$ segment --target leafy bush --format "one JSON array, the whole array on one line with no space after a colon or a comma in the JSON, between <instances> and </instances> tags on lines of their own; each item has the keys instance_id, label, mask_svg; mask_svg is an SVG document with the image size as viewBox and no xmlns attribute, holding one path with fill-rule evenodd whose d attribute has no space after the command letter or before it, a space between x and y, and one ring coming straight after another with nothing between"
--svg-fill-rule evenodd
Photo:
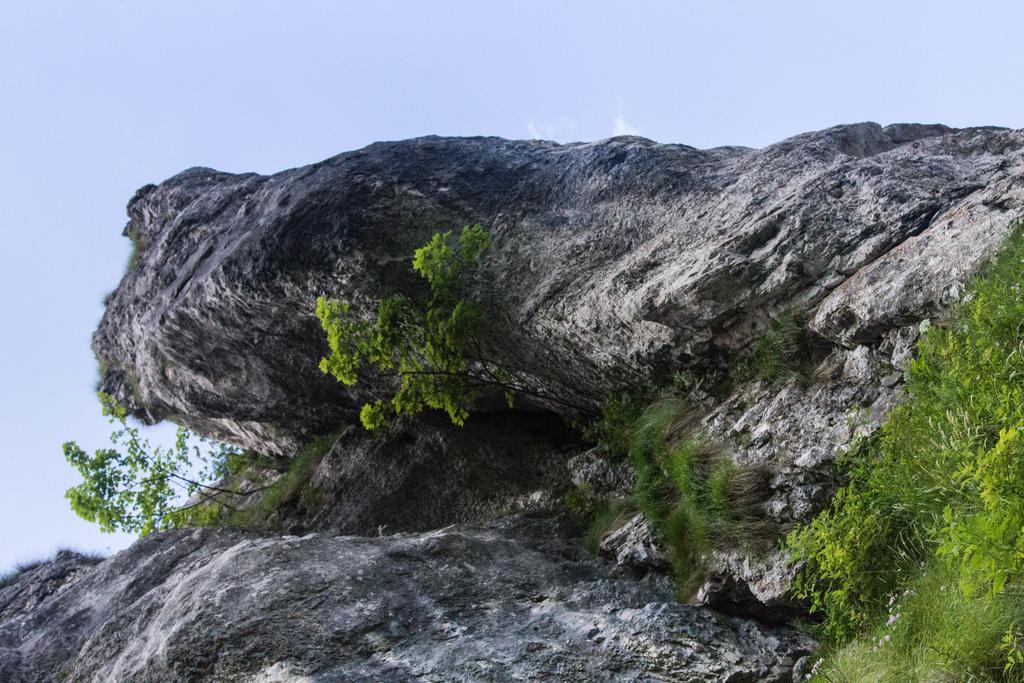
<instances>
[{"instance_id":1,"label":"leafy bush","mask_svg":"<svg viewBox=\"0 0 1024 683\"><path fill-rule=\"evenodd\" d=\"M961 656L963 649L950 646L944 653L949 665L975 666L966 677L990 678L993 660L1008 666L1006 676L1019 676L1022 657L1017 629L1024 564L1024 458L1019 435L1024 426L1024 295L1020 292L1024 273L1024 234L1017 224L998 258L973 280L962 303L954 308L949 324L931 325L923 334L908 375L909 401L893 410L878 434L854 449L842 464L849 479L825 512L789 536L788 545L802 565L795 593L811 600L813 609L825 613L825 632L838 642L845 642L886 619L887 600L920 582L921 567L945 562L952 583L963 619L980 609L979 621L1003 629L998 640L989 633L971 645L973 654ZM953 621L923 618L917 638L933 651L943 650L938 643L966 638ZM859 641L844 650L847 654L864 644Z\"/></svg>"},{"instance_id":2,"label":"leafy bush","mask_svg":"<svg viewBox=\"0 0 1024 683\"><path fill-rule=\"evenodd\" d=\"M376 319L369 321L353 317L349 303L323 297L317 299L316 314L326 334L331 354L320 362L321 370L347 385L355 384L364 361L383 373L399 378L399 389L389 401L378 400L362 407L360 419L366 429L377 429L402 413L416 414L427 408L445 410L454 424L462 425L482 387L500 387L511 391L508 375L498 366L471 353L471 347L481 322L481 313L477 306L463 298L466 292L466 278L490 245L490 235L479 225L465 227L456 241L452 239L451 231L436 234L428 244L416 250L411 267L429 283L430 295L425 306L420 306L401 296L384 299L379 306Z\"/></svg>"},{"instance_id":3,"label":"leafy bush","mask_svg":"<svg viewBox=\"0 0 1024 683\"><path fill-rule=\"evenodd\" d=\"M710 549L728 543L744 542L758 535L765 525L763 510L767 484L765 471L759 467L737 465L696 432L693 425L692 411L684 401L669 399L655 402L646 408L632 426L629 452L636 475L635 502L665 539L669 555L682 597L689 597L702 577L701 568L703 558Z\"/></svg>"},{"instance_id":4,"label":"leafy bush","mask_svg":"<svg viewBox=\"0 0 1024 683\"><path fill-rule=\"evenodd\" d=\"M62 446L67 461L84 477L82 483L67 490L66 496L75 512L84 519L97 523L102 531L110 532L118 530L143 534L173 527L185 518L188 508L179 508L176 501L182 496L198 495L205 501L221 490L201 482L218 479L224 475L225 460L236 452L233 448L199 439L199 443L208 443L209 449L205 452L189 442L191 435L185 428L179 428L173 448L153 447L141 437L138 428L128 423L127 410L110 395L99 393L103 413L117 427L110 437L115 448L98 449L91 456L71 440Z\"/></svg>"}]
</instances>

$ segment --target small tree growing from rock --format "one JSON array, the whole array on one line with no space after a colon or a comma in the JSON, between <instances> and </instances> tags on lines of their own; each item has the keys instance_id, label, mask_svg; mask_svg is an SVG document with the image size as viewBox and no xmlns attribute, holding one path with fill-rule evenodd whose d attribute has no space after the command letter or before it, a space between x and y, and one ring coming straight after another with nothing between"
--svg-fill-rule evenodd
<instances>
[{"instance_id":1,"label":"small tree growing from rock","mask_svg":"<svg viewBox=\"0 0 1024 683\"><path fill-rule=\"evenodd\" d=\"M456 239L451 231L435 234L430 242L415 251L411 267L429 283L430 294L425 305L418 305L402 295L380 301L376 317L370 320L354 317L349 303L324 297L317 299L316 314L326 334L331 353L320 361L320 369L348 386L355 384L364 363L374 366L379 372L398 378L398 389L389 400L379 399L362 407L359 417L366 430L378 429L400 414L416 414L428 408L444 410L456 426L464 424L470 408L484 388L502 388L511 406L513 393L521 389L512 383L509 373L496 364L483 359L476 343L476 335L483 320L477 305L466 299L468 277L491 244L489 233L479 225L465 226Z\"/></svg>"},{"instance_id":2,"label":"small tree growing from rock","mask_svg":"<svg viewBox=\"0 0 1024 683\"><path fill-rule=\"evenodd\" d=\"M116 427L111 437L114 448L98 449L91 455L71 440L62 446L66 459L83 477L82 483L67 490L66 496L75 512L81 517L97 524L105 532L122 531L144 534L173 527L188 522L190 509L211 501L226 505L224 501L216 498L217 494L239 494L204 482L219 480L226 474L229 460L242 454L235 448L198 439L210 447L204 452L197 444L190 444L191 433L183 427L178 428L174 447L153 447L128 420L127 410L110 395L99 392L103 413ZM180 507L177 502L183 496L200 500Z\"/></svg>"},{"instance_id":3,"label":"small tree growing from rock","mask_svg":"<svg viewBox=\"0 0 1024 683\"><path fill-rule=\"evenodd\" d=\"M428 408L444 410L455 425L463 425L471 408L484 390L503 391L510 409L516 395L524 395L580 413L587 410L546 391L533 389L515 377L508 367L488 358L479 339L483 320L479 307L468 298L470 278L491 242L488 232L479 225L466 226L456 239L450 231L435 234L430 242L415 251L411 267L429 283L430 294L425 304L417 304L401 294L380 301L376 318L368 320L354 316L349 303L325 297L317 298L316 314L327 336L331 354L321 360L319 369L349 386L357 382L364 363L374 366L382 375L397 378L399 387L389 400L380 399L362 406L360 420L367 430L379 429L401 414L416 414Z\"/></svg>"}]
</instances>

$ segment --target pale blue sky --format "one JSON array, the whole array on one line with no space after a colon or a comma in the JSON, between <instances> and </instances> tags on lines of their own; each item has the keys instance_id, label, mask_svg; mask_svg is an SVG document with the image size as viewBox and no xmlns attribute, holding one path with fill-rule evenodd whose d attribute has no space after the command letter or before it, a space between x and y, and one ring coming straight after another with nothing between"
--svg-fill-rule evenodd
<instances>
[{"instance_id":1,"label":"pale blue sky","mask_svg":"<svg viewBox=\"0 0 1024 683\"><path fill-rule=\"evenodd\" d=\"M118 282L128 254L124 206L136 188L195 165L266 173L313 162L379 140L430 134L593 140L624 132L703 147L727 144L759 146L808 130L863 120L1024 127L1023 48L1024 4L1017 2L505 2L64 2L0 2L0 287L5 323L0 334L0 375L7 383L0 397L0 568L65 544L93 549L120 548L128 539L101 534L71 513L62 492L76 481L59 448L69 438L91 448L103 445L109 432L92 391L95 371L88 338L101 313L100 298Z\"/></svg>"}]
</instances>

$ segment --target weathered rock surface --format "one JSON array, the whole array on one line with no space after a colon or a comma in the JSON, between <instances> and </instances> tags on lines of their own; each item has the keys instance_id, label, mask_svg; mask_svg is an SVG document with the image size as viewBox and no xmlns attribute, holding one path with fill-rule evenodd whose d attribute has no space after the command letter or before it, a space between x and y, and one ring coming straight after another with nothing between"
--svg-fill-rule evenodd
<instances>
[{"instance_id":1,"label":"weathered rock surface","mask_svg":"<svg viewBox=\"0 0 1024 683\"><path fill-rule=\"evenodd\" d=\"M614 562L615 567L625 569L641 576L652 571L668 571L669 561L660 539L650 523L642 513L636 513L624 520L600 540L598 550L600 555Z\"/></svg>"},{"instance_id":2,"label":"weathered rock surface","mask_svg":"<svg viewBox=\"0 0 1024 683\"><path fill-rule=\"evenodd\" d=\"M575 531L557 519L513 517L481 526L449 528L422 534L371 538L312 535L263 538L233 530L178 531L152 535L94 568L67 554L36 568L0 592L0 676L9 683L52 681L337 681L568 680L789 681L792 665L814 645L795 631L722 616L704 608L676 604L669 589L610 576L595 560L584 557L571 537Z\"/></svg>"},{"instance_id":3,"label":"weathered rock surface","mask_svg":"<svg viewBox=\"0 0 1024 683\"><path fill-rule=\"evenodd\" d=\"M93 344L106 369L102 387L152 416L174 415L197 429L269 452L287 453L301 438L336 427L376 386L369 380L352 391L321 375L315 365L325 348L313 314L314 297L322 293L350 300L362 312L398 290L415 296L422 285L407 266L411 253L440 228L480 222L495 240L475 291L488 310L490 351L545 393L591 408L609 388L633 383L675 364L707 366L725 350L747 342L772 308L815 309L811 327L832 341L850 346L877 341L885 330L927 317L993 251L1024 202L1024 132L991 128L955 130L940 126L857 124L808 133L759 150L732 147L704 150L630 137L570 145L491 138L426 138L374 145L310 166L265 176L193 169L139 191L129 206L128 234L141 246L137 260L112 296Z\"/></svg>"},{"instance_id":4,"label":"weathered rock surface","mask_svg":"<svg viewBox=\"0 0 1024 683\"><path fill-rule=\"evenodd\" d=\"M549 400L532 400L533 411L506 412L483 404L458 437L430 416L379 441L354 438L336 444L310 480L324 498L316 511L297 510L281 523L296 532L360 533L371 537L258 537L234 531L178 532L151 537L91 571L66 556L33 571L0 593L0 679L35 680L66 671L70 680L468 680L491 679L786 680L794 660L813 646L789 630L749 619L783 620L801 608L786 598L791 572L773 542L714 550L700 598L718 610L674 604L658 573L666 562L656 534L642 518L627 519L601 546L611 562L585 559L560 523L520 517L405 536L373 537L377 531L421 530L549 506L562 487L585 482L599 495L629 492L629 471L597 459L556 425L596 407L607 392L687 368L699 377L722 367L778 311L797 310L824 349L810 378L741 382L726 396L701 394L701 428L736 461L772 472L764 513L779 534L824 506L835 489L834 456L877 425L897 401L919 321L941 313L1007 234L1010 220L1024 212L1024 131L857 124L801 135L759 150L732 147L704 150L629 137L571 145L483 138L429 138L380 144L270 176L192 169L139 192L130 204L127 230L139 253L109 302L92 344L103 365L102 387L146 418L173 417L197 431L285 457L309 438L350 423L360 404L386 387L371 374L350 389L323 376L315 366L326 347L312 309L317 294L336 295L368 314L385 295L422 296L422 284L409 269L409 255L437 230L481 222L495 241L472 287L486 314L485 349ZM609 563L646 575L641 583Z\"/></svg>"},{"instance_id":5,"label":"weathered rock surface","mask_svg":"<svg viewBox=\"0 0 1024 683\"><path fill-rule=\"evenodd\" d=\"M286 532L298 534L314 531L335 534L376 535L380 529L388 533L430 530L453 524L482 521L525 510L551 508L553 498L564 489L569 478L567 457L580 449L579 437L552 413L519 411L505 414L479 414L462 427L453 426L445 415L434 413L400 421L386 434L368 434L360 427L347 430L327 453L309 482L317 502L310 510L299 509L283 511L281 522Z\"/></svg>"},{"instance_id":6,"label":"weathered rock surface","mask_svg":"<svg viewBox=\"0 0 1024 683\"><path fill-rule=\"evenodd\" d=\"M903 374L918 334L916 325L890 329L877 344L851 349L837 348L821 361L808 378L792 378L780 384L757 381L738 386L726 399L710 406L701 426L708 437L725 446L736 463L766 466L771 471L770 494L764 505L765 517L773 521L780 536L796 524L808 521L829 502L838 484L834 465L835 457L852 445L856 438L869 435L879 427L890 409L902 399ZM766 619L791 617L802 609L787 596L795 570L774 543L765 548L745 547L715 550L707 565L709 580L699 592L699 599L722 610Z\"/></svg>"}]
</instances>

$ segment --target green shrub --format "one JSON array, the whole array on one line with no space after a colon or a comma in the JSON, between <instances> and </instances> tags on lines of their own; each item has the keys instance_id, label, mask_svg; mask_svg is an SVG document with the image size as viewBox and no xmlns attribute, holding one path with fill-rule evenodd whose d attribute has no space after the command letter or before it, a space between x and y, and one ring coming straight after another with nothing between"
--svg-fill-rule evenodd
<instances>
[{"instance_id":1,"label":"green shrub","mask_svg":"<svg viewBox=\"0 0 1024 683\"><path fill-rule=\"evenodd\" d=\"M816 680L834 682L887 681L896 682L979 681L1021 680L1019 671L1007 670L1007 633L1019 638L1019 625L1024 623L1024 597L1016 593L1004 593L993 599L978 593L967 595L958 588L962 575L943 562L934 561L926 565L904 590L888 599L883 616L860 636L827 653L817 671Z\"/></svg>"},{"instance_id":2,"label":"green shrub","mask_svg":"<svg viewBox=\"0 0 1024 683\"><path fill-rule=\"evenodd\" d=\"M602 409L600 417L579 429L584 439L597 444L605 456L613 460L624 457L628 454L630 445L630 433L634 424L642 412L644 403L638 393L621 392L607 396L602 404Z\"/></svg>"},{"instance_id":3,"label":"green shrub","mask_svg":"<svg viewBox=\"0 0 1024 683\"><path fill-rule=\"evenodd\" d=\"M945 599L964 613L956 617L1003 629L998 639L986 628L968 636L955 624L932 617L922 619L916 638L930 651L941 651L948 662L961 662L965 678L992 679L993 660L1008 666L1006 677L1018 677L1022 657L1016 628L1024 567L1024 456L1018 435L1024 424L1024 296L1020 291L1024 275L1024 235L1018 224L998 257L971 283L962 302L953 309L949 323L929 326L921 337L908 377L909 401L893 410L879 432L855 448L841 464L849 480L826 511L787 539L795 559L804 563L794 590L825 615L824 632L840 644L872 629L886 618L887 601L921 581L921 567L944 562L956 594ZM846 662L863 643L857 641L841 652ZM917 680L907 671L890 680ZM965 642L958 650L948 643L959 638Z\"/></svg>"},{"instance_id":4,"label":"green shrub","mask_svg":"<svg viewBox=\"0 0 1024 683\"><path fill-rule=\"evenodd\" d=\"M683 401L669 399L657 401L646 408L632 426L629 452L636 477L634 497L637 506L663 536L682 598L689 597L701 579L703 559L712 548L749 541L765 532L766 524L762 508L767 492L766 473L762 468L736 465L695 430L693 410Z\"/></svg>"},{"instance_id":5,"label":"green shrub","mask_svg":"<svg viewBox=\"0 0 1024 683\"><path fill-rule=\"evenodd\" d=\"M179 511L174 526L178 528L187 527L212 527L219 526L223 521L225 512L228 508L219 500L212 499L188 506Z\"/></svg>"}]
</instances>

